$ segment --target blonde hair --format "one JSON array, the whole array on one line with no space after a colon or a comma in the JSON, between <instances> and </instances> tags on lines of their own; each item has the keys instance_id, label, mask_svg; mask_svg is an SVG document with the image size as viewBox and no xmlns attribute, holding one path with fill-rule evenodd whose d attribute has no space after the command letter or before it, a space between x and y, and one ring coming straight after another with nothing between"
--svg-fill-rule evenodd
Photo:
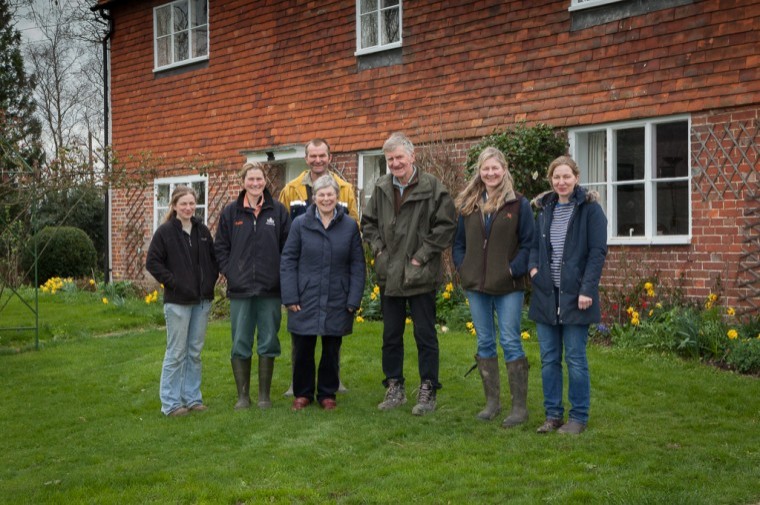
<instances>
[{"instance_id":1,"label":"blonde hair","mask_svg":"<svg viewBox=\"0 0 760 505\"><path fill-rule=\"evenodd\" d=\"M563 155L553 160L550 164L547 170L547 178L551 185L551 180L554 171L558 166L563 165L567 165L571 170L576 177L580 177L580 171L578 166L576 162L569 156Z\"/></svg>"},{"instance_id":2,"label":"blonde hair","mask_svg":"<svg viewBox=\"0 0 760 505\"><path fill-rule=\"evenodd\" d=\"M177 186L174 190L171 197L169 209L165 217L164 222L170 221L176 217L176 211L174 208L177 204L178 200L184 196L188 195L192 195L195 201L197 202L197 195L196 191L192 188L187 186Z\"/></svg>"},{"instance_id":3,"label":"blonde hair","mask_svg":"<svg viewBox=\"0 0 760 505\"><path fill-rule=\"evenodd\" d=\"M469 215L479 208L484 214L489 214L497 211L504 202L508 196L514 192L514 185L512 176L508 168L508 163L503 153L495 147L488 147L483 150L479 156L477 164L476 172L465 188L456 198L455 202L457 207L462 215ZM505 169L505 173L504 177L499 185L495 190L495 195L487 199L485 203L482 203L482 194L486 189L485 185L480 176L480 170L484 163L490 159L494 159L498 163Z\"/></svg>"},{"instance_id":4,"label":"blonde hair","mask_svg":"<svg viewBox=\"0 0 760 505\"><path fill-rule=\"evenodd\" d=\"M261 163L255 162L249 162L244 164L238 172L240 179L244 181L246 176L249 171L254 170L260 170L262 173L267 183L269 183L267 170L265 165Z\"/></svg>"}]
</instances>

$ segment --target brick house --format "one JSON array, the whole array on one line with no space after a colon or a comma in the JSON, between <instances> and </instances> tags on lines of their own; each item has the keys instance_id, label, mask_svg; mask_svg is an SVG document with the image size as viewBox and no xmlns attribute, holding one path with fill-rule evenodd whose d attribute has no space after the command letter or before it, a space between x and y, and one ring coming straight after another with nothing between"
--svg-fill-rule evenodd
<instances>
[{"instance_id":1,"label":"brick house","mask_svg":"<svg viewBox=\"0 0 760 505\"><path fill-rule=\"evenodd\" d=\"M204 0L100 0L94 8L113 20L110 40L111 138L114 150L132 175L151 173L140 184L113 188L111 216L112 271L115 278L146 279L143 254L175 183L193 183L203 194L199 211L213 229L217 214L239 188L231 175L248 159L273 162L282 181L305 168L302 144L314 136L330 141L336 168L361 189L368 189L385 165L379 149L391 131L404 131L418 144L444 139L463 164L467 149L485 135L520 121L548 123L567 132L570 150L583 169L583 183L600 191L609 221L610 251L603 283L623 282L627 276L658 273L661 279L679 279L689 296L700 299L719 286L728 303L755 314L760 306L760 210L758 178L760 98L760 0L430 0L282 1ZM150 153L155 172L145 170L145 153Z\"/></svg>"}]
</instances>

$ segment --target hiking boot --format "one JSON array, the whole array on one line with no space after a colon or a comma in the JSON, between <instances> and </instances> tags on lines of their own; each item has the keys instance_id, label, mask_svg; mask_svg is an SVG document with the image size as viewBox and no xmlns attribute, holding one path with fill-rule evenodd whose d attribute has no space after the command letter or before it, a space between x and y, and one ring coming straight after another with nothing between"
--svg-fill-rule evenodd
<instances>
[{"instance_id":1,"label":"hiking boot","mask_svg":"<svg viewBox=\"0 0 760 505\"><path fill-rule=\"evenodd\" d=\"M542 434L553 432L559 429L563 424L562 419L550 418L546 418L545 422L537 429L537 433Z\"/></svg>"},{"instance_id":2,"label":"hiking boot","mask_svg":"<svg viewBox=\"0 0 760 505\"><path fill-rule=\"evenodd\" d=\"M388 386L386 390L384 401L378 404L378 410L390 410L398 407L406 403L407 399L406 398L404 385L395 379L388 379Z\"/></svg>"},{"instance_id":3,"label":"hiking boot","mask_svg":"<svg viewBox=\"0 0 760 505\"><path fill-rule=\"evenodd\" d=\"M420 416L424 415L435 410L436 402L436 391L430 380L426 380L421 385L418 391L417 404L413 407L412 412L413 415Z\"/></svg>"},{"instance_id":4,"label":"hiking boot","mask_svg":"<svg viewBox=\"0 0 760 505\"><path fill-rule=\"evenodd\" d=\"M168 417L180 417L185 416L189 413L189 409L185 407L180 407L176 409L167 414Z\"/></svg>"},{"instance_id":5,"label":"hiking boot","mask_svg":"<svg viewBox=\"0 0 760 505\"><path fill-rule=\"evenodd\" d=\"M557 432L563 434L576 435L580 435L586 429L586 425L576 420L570 419L569 421L557 430Z\"/></svg>"}]
</instances>

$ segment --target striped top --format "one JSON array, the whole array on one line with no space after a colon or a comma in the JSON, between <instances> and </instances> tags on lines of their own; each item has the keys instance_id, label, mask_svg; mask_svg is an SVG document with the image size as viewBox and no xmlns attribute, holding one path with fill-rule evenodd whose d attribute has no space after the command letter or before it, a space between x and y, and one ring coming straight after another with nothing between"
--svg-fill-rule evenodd
<instances>
[{"instance_id":1,"label":"striped top","mask_svg":"<svg viewBox=\"0 0 760 505\"><path fill-rule=\"evenodd\" d=\"M575 207L575 203L557 203L554 208L553 217L550 229L550 241L552 248L550 262L551 260L551 274L554 285L558 288L560 287L560 281L562 261L564 248L569 222Z\"/></svg>"}]
</instances>

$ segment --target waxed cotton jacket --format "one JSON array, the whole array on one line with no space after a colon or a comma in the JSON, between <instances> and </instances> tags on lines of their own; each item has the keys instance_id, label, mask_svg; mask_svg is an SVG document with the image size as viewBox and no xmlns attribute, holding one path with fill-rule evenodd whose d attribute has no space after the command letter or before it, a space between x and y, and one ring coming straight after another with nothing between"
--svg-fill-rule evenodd
<instances>
[{"instance_id":1,"label":"waxed cotton jacket","mask_svg":"<svg viewBox=\"0 0 760 505\"><path fill-rule=\"evenodd\" d=\"M310 170L306 170L286 184L280 193L279 200L285 207L289 213L292 220L304 213L306 208L314 202L308 201L306 185L303 181L305 177L310 177ZM359 219L354 187L334 172L330 171L329 173L337 183L339 188L339 205L345 208L350 216L358 222Z\"/></svg>"},{"instance_id":2,"label":"waxed cotton jacket","mask_svg":"<svg viewBox=\"0 0 760 505\"><path fill-rule=\"evenodd\" d=\"M456 226L454 204L445 186L435 177L417 169L417 183L407 188L408 192L396 215L394 191L391 173L379 178L362 216L362 229L364 240L370 245L375 261L374 266L378 282L386 296L411 296L434 291L440 282L441 252L451 246ZM413 257L422 265L416 266L411 263Z\"/></svg>"},{"instance_id":3,"label":"waxed cotton jacket","mask_svg":"<svg viewBox=\"0 0 760 505\"><path fill-rule=\"evenodd\" d=\"M316 214L316 207L312 204L303 214L294 220L282 255L280 271L283 306L300 305L301 310L297 312L288 311L288 331L301 335L317 335L342 336L352 333L354 313L361 305L366 273L366 268L358 225L339 204L336 208L337 214L326 229Z\"/></svg>"},{"instance_id":4,"label":"waxed cotton jacket","mask_svg":"<svg viewBox=\"0 0 760 505\"><path fill-rule=\"evenodd\" d=\"M146 259L146 268L153 277L164 286L164 303L172 303L184 305L192 305L214 298L214 287L218 278L218 270L211 233L201 221L193 216L190 240L197 247L191 248L179 220L175 218L160 225L151 240ZM197 255L197 270L194 265L192 256L194 250Z\"/></svg>"},{"instance_id":5,"label":"waxed cotton jacket","mask_svg":"<svg viewBox=\"0 0 760 505\"><path fill-rule=\"evenodd\" d=\"M470 215L459 215L452 253L453 262L459 273L462 287L466 290L477 291L492 295L501 295L525 289L530 248L533 240L534 219L530 204L526 198L518 193L511 192L501 206L491 216L490 227L486 227L482 211L477 208Z\"/></svg>"},{"instance_id":6,"label":"waxed cotton jacket","mask_svg":"<svg viewBox=\"0 0 760 505\"><path fill-rule=\"evenodd\" d=\"M254 296L280 297L280 282L279 278L280 256L290 228L290 219L287 212L281 203L273 199L269 191L264 189L264 202L257 218L252 208L244 206L245 190L241 191L237 199L225 207L220 217L215 240L215 251L220 270L227 280L227 297L232 298L248 298Z\"/></svg>"},{"instance_id":7,"label":"waxed cotton jacket","mask_svg":"<svg viewBox=\"0 0 760 505\"><path fill-rule=\"evenodd\" d=\"M570 197L575 206L569 222L564 246L559 287L559 308L556 303L550 265L551 251L550 232L554 209L558 199L557 194L551 191L538 196L532 202L538 210L534 237L528 266L529 270L539 269L532 279L532 288L529 316L535 322L553 325L562 324L585 325L599 322L601 318L599 285L607 250L607 220L594 192L578 186ZM592 306L585 310L579 310L578 305L579 294L592 298Z\"/></svg>"}]
</instances>

